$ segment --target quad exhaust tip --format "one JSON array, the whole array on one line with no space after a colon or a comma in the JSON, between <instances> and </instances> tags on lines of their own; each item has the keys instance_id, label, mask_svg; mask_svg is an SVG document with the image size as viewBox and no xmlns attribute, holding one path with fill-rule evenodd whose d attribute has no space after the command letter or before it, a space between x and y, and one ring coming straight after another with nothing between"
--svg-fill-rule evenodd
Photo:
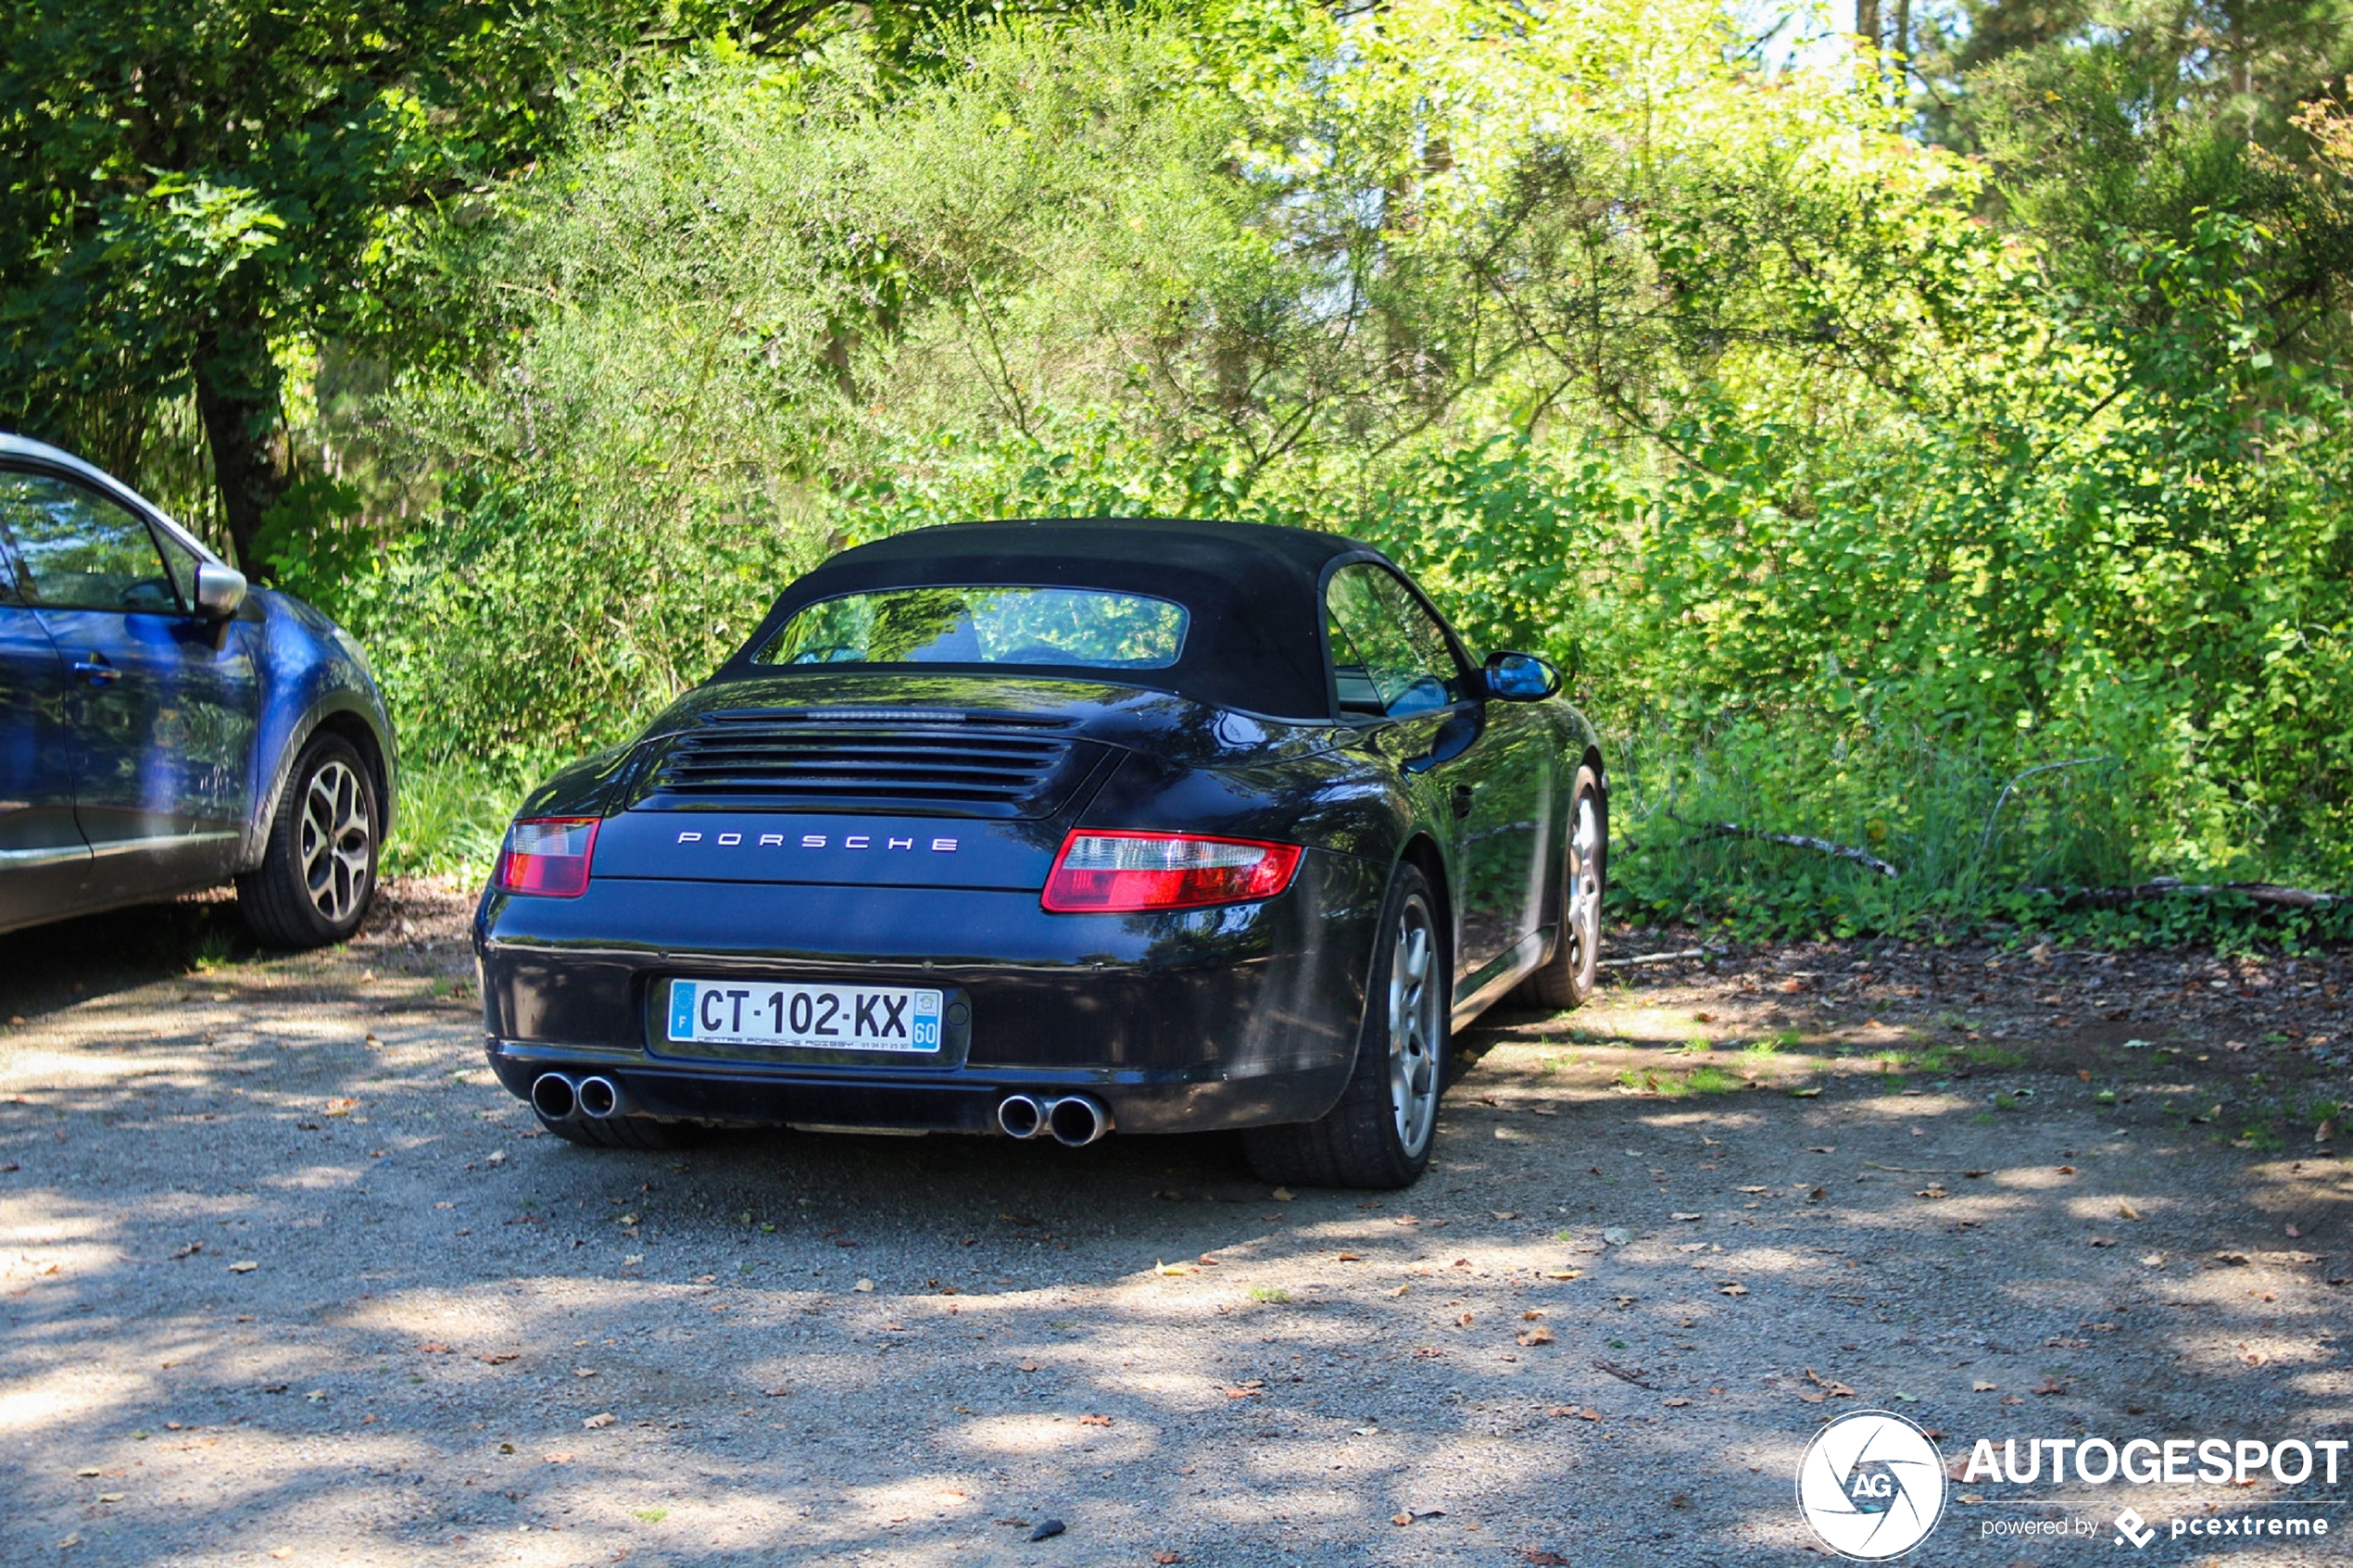
<instances>
[{"instance_id":1,"label":"quad exhaust tip","mask_svg":"<svg viewBox=\"0 0 2353 1568\"><path fill-rule=\"evenodd\" d=\"M1019 1140L1031 1139L1046 1128L1047 1110L1038 1100L1027 1095L1015 1094L1005 1097L997 1109L997 1120L1000 1130L1008 1136Z\"/></svg>"},{"instance_id":2,"label":"quad exhaust tip","mask_svg":"<svg viewBox=\"0 0 2353 1568\"><path fill-rule=\"evenodd\" d=\"M1092 1097L1081 1095L1040 1099L1026 1094L1008 1095L997 1107L998 1127L1009 1137L1025 1140L1047 1135L1068 1147L1086 1148L1114 1129L1109 1110Z\"/></svg>"},{"instance_id":3,"label":"quad exhaust tip","mask_svg":"<svg viewBox=\"0 0 2353 1568\"><path fill-rule=\"evenodd\" d=\"M1070 1148L1082 1148L1097 1141L1113 1129L1109 1111L1090 1097L1081 1095L1063 1098L1053 1102L1048 1112L1048 1125L1056 1140Z\"/></svg>"},{"instance_id":4,"label":"quad exhaust tip","mask_svg":"<svg viewBox=\"0 0 2353 1568\"><path fill-rule=\"evenodd\" d=\"M626 1096L613 1080L600 1074L581 1079L576 1086L575 1098L580 1114L593 1120L602 1120L627 1113L629 1105Z\"/></svg>"},{"instance_id":5,"label":"quad exhaust tip","mask_svg":"<svg viewBox=\"0 0 2353 1568\"><path fill-rule=\"evenodd\" d=\"M568 1121L579 1108L579 1093L573 1080L562 1073L549 1073L541 1075L532 1083L529 1098L535 1111L548 1122Z\"/></svg>"}]
</instances>

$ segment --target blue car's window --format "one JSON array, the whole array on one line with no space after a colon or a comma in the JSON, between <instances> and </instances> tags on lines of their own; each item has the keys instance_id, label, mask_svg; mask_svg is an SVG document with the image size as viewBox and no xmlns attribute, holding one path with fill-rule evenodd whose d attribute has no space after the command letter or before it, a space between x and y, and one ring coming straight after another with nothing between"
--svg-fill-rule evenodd
<instances>
[{"instance_id":1,"label":"blue car's window","mask_svg":"<svg viewBox=\"0 0 2353 1568\"><path fill-rule=\"evenodd\" d=\"M1345 565L1333 573L1325 596L1339 706L1342 711L1401 716L1446 707L1461 699L1464 692L1462 674L1444 633L1397 578L1377 564L1365 562Z\"/></svg>"},{"instance_id":2,"label":"blue car's window","mask_svg":"<svg viewBox=\"0 0 2353 1568\"><path fill-rule=\"evenodd\" d=\"M41 474L0 471L0 526L11 539L24 576L23 596L32 603L50 608L178 613L183 605L146 524L121 506L79 485Z\"/></svg>"},{"instance_id":3,"label":"blue car's window","mask_svg":"<svg viewBox=\"0 0 2353 1568\"><path fill-rule=\"evenodd\" d=\"M755 662L777 665L832 663L903 664L989 664L1147 670L1174 665L1183 649L1189 617L1184 607L1159 597L1106 591L1025 586L958 585L882 590L820 600L797 612L755 657Z\"/></svg>"}]
</instances>

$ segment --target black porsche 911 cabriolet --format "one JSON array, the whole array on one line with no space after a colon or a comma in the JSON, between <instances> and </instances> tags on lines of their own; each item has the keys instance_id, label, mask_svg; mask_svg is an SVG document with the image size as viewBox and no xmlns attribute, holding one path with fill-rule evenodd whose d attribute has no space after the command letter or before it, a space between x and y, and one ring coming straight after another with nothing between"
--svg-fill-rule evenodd
<instances>
[{"instance_id":1,"label":"black porsche 911 cabriolet","mask_svg":"<svg viewBox=\"0 0 2353 1568\"><path fill-rule=\"evenodd\" d=\"M1428 1164L1453 1032L1511 990L1553 1008L1579 1002L1594 983L1605 851L1606 790L1599 742L1540 659L1500 652L1477 664L1424 595L1380 552L1340 535L1243 524L1128 520L956 524L851 548L789 586L738 655L629 743L571 766L531 795L511 828L474 924L491 1065L552 1131L582 1144L662 1148L711 1124L988 1132L1085 1145L1107 1134L1240 1129L1257 1173L1270 1181L1380 1188L1412 1183Z\"/></svg>"}]
</instances>

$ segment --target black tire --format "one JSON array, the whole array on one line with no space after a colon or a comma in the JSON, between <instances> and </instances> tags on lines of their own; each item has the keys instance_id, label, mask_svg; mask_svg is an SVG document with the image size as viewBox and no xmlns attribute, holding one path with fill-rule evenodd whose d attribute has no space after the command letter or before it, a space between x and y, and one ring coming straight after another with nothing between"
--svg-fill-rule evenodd
<instances>
[{"instance_id":1,"label":"black tire","mask_svg":"<svg viewBox=\"0 0 2353 1568\"><path fill-rule=\"evenodd\" d=\"M1589 998L1597 986L1607 852L1606 804L1596 771L1589 764L1579 768L1567 820L1569 841L1564 854L1559 935L1553 957L1515 988L1512 1000L1521 1005L1555 1010L1577 1008Z\"/></svg>"},{"instance_id":2,"label":"black tire","mask_svg":"<svg viewBox=\"0 0 2353 1568\"><path fill-rule=\"evenodd\" d=\"M615 1116L599 1120L579 1117L559 1122L535 1113L543 1128L560 1137L586 1148L650 1150L667 1150L690 1147L703 1141L710 1130L698 1123L665 1122L644 1116Z\"/></svg>"},{"instance_id":3,"label":"black tire","mask_svg":"<svg viewBox=\"0 0 2353 1568\"><path fill-rule=\"evenodd\" d=\"M1401 1189L1420 1178L1429 1161L1451 1049L1451 966L1441 909L1423 873L1410 863L1399 866L1385 898L1368 985L1367 1002L1353 1072L1337 1104L1315 1122L1250 1130L1243 1135L1247 1159L1260 1179L1282 1184L1367 1189ZM1402 985L1400 957L1413 953L1418 939L1420 975L1411 975L1409 955ZM1400 1035L1400 1024L1416 1024Z\"/></svg>"},{"instance_id":4,"label":"black tire","mask_svg":"<svg viewBox=\"0 0 2353 1568\"><path fill-rule=\"evenodd\" d=\"M384 814L372 772L353 743L337 734L315 734L297 757L273 817L260 867L236 878L240 912L252 934L266 947L291 949L314 948L346 941L358 930L374 897Z\"/></svg>"}]
</instances>

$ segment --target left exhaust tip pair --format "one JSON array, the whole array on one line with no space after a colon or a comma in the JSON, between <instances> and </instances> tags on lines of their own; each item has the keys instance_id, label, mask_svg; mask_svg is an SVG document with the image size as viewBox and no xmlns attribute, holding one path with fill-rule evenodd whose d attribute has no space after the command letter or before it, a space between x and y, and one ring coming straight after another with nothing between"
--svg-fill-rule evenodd
<instances>
[{"instance_id":1,"label":"left exhaust tip pair","mask_svg":"<svg viewBox=\"0 0 2353 1568\"><path fill-rule=\"evenodd\" d=\"M996 1109L999 1129L1010 1137L1025 1140L1046 1135L1070 1148L1085 1148L1112 1132L1114 1124L1109 1110L1092 1097L1083 1095L1041 1098L1018 1093L1005 1097Z\"/></svg>"},{"instance_id":2,"label":"left exhaust tip pair","mask_svg":"<svg viewBox=\"0 0 2353 1568\"><path fill-rule=\"evenodd\" d=\"M542 1073L532 1083L529 1098L535 1112L549 1122L565 1122L578 1117L597 1122L628 1113L631 1108L626 1094L614 1080L600 1074L578 1077L558 1073Z\"/></svg>"}]
</instances>

